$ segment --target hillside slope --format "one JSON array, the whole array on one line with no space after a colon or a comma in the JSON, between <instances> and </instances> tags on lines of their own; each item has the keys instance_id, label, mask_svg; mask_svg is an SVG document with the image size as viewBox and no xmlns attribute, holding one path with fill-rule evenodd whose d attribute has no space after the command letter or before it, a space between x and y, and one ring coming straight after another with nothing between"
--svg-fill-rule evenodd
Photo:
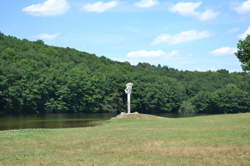
<instances>
[{"instance_id":1,"label":"hillside slope","mask_svg":"<svg viewBox=\"0 0 250 166\"><path fill-rule=\"evenodd\" d=\"M126 106L126 97L124 93L125 84L130 81L134 83L132 99L132 107L134 111L147 113L152 112L169 112L173 113L179 110L182 112L214 113L237 112L245 112L249 111L250 101L250 76L245 73L230 73L225 70L202 72L180 71L164 66L155 66L145 63L141 63L134 67L128 63L115 62L104 57L98 57L95 55L69 48L63 48L45 45L42 40L33 42L26 40L21 40L13 37L0 34L0 113L16 113L71 112L117 112L124 111Z\"/></svg>"}]
</instances>

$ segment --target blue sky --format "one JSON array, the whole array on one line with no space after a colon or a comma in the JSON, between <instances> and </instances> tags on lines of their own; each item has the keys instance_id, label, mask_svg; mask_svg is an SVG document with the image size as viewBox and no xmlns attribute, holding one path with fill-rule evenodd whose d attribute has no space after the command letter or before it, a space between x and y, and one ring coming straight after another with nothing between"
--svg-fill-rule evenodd
<instances>
[{"instance_id":1,"label":"blue sky","mask_svg":"<svg viewBox=\"0 0 250 166\"><path fill-rule=\"evenodd\" d=\"M93 53L99 56L105 56L111 59L119 61L128 61L132 64L136 64L139 62L148 62L155 65L159 64L183 70L197 70L201 71L222 69L226 69L230 71L241 71L240 64L234 54L238 40L244 39L247 34L250 34L250 0L188 0L94 0L2 0L0 3L0 32L22 38L33 40L42 39L46 44L65 47L71 47L83 51Z\"/></svg>"}]
</instances>

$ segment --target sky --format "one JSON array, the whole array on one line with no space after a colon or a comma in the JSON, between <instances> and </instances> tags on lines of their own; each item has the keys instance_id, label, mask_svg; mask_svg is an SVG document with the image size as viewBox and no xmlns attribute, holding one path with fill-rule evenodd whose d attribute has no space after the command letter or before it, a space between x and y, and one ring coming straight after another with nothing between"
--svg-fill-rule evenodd
<instances>
[{"instance_id":1,"label":"sky","mask_svg":"<svg viewBox=\"0 0 250 166\"><path fill-rule=\"evenodd\" d=\"M98 56L104 56L117 61L127 61L134 65L140 62L146 62L155 65L167 66L181 70L204 71L210 70L215 71L219 69L226 69L232 72L237 71L241 71L240 63L234 54L237 49L237 42L244 39L250 32L250 0L159 0L0 0L0 32L23 39L34 40L43 40L46 44L63 47L69 47L95 54Z\"/></svg>"}]
</instances>

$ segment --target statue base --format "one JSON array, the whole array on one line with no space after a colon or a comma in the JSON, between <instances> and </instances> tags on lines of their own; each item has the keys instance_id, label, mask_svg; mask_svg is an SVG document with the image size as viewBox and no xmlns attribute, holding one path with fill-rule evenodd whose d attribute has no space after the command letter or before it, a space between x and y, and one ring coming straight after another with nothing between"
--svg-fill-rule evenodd
<instances>
[{"instance_id":1,"label":"statue base","mask_svg":"<svg viewBox=\"0 0 250 166\"><path fill-rule=\"evenodd\" d=\"M132 114L140 114L137 112L130 113L122 112L115 117L117 118L122 118Z\"/></svg>"}]
</instances>

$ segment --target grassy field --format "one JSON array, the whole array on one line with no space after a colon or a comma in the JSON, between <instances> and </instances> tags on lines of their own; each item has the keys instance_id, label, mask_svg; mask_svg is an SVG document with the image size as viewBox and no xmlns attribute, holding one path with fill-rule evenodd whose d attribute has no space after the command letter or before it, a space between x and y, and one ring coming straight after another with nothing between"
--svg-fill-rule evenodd
<instances>
[{"instance_id":1,"label":"grassy field","mask_svg":"<svg viewBox=\"0 0 250 166\"><path fill-rule=\"evenodd\" d=\"M18 130L0 131L0 166L38 166L42 165L55 166L138 166L146 165L161 166L171 165L182 166L202 165L221 166L226 165L239 166L241 165L250 166L250 112L245 114L223 115L216 115L187 118L163 118L145 115L133 115L130 117L122 119L113 119L104 123L103 125L94 127L65 129L34 129Z\"/></svg>"}]
</instances>

